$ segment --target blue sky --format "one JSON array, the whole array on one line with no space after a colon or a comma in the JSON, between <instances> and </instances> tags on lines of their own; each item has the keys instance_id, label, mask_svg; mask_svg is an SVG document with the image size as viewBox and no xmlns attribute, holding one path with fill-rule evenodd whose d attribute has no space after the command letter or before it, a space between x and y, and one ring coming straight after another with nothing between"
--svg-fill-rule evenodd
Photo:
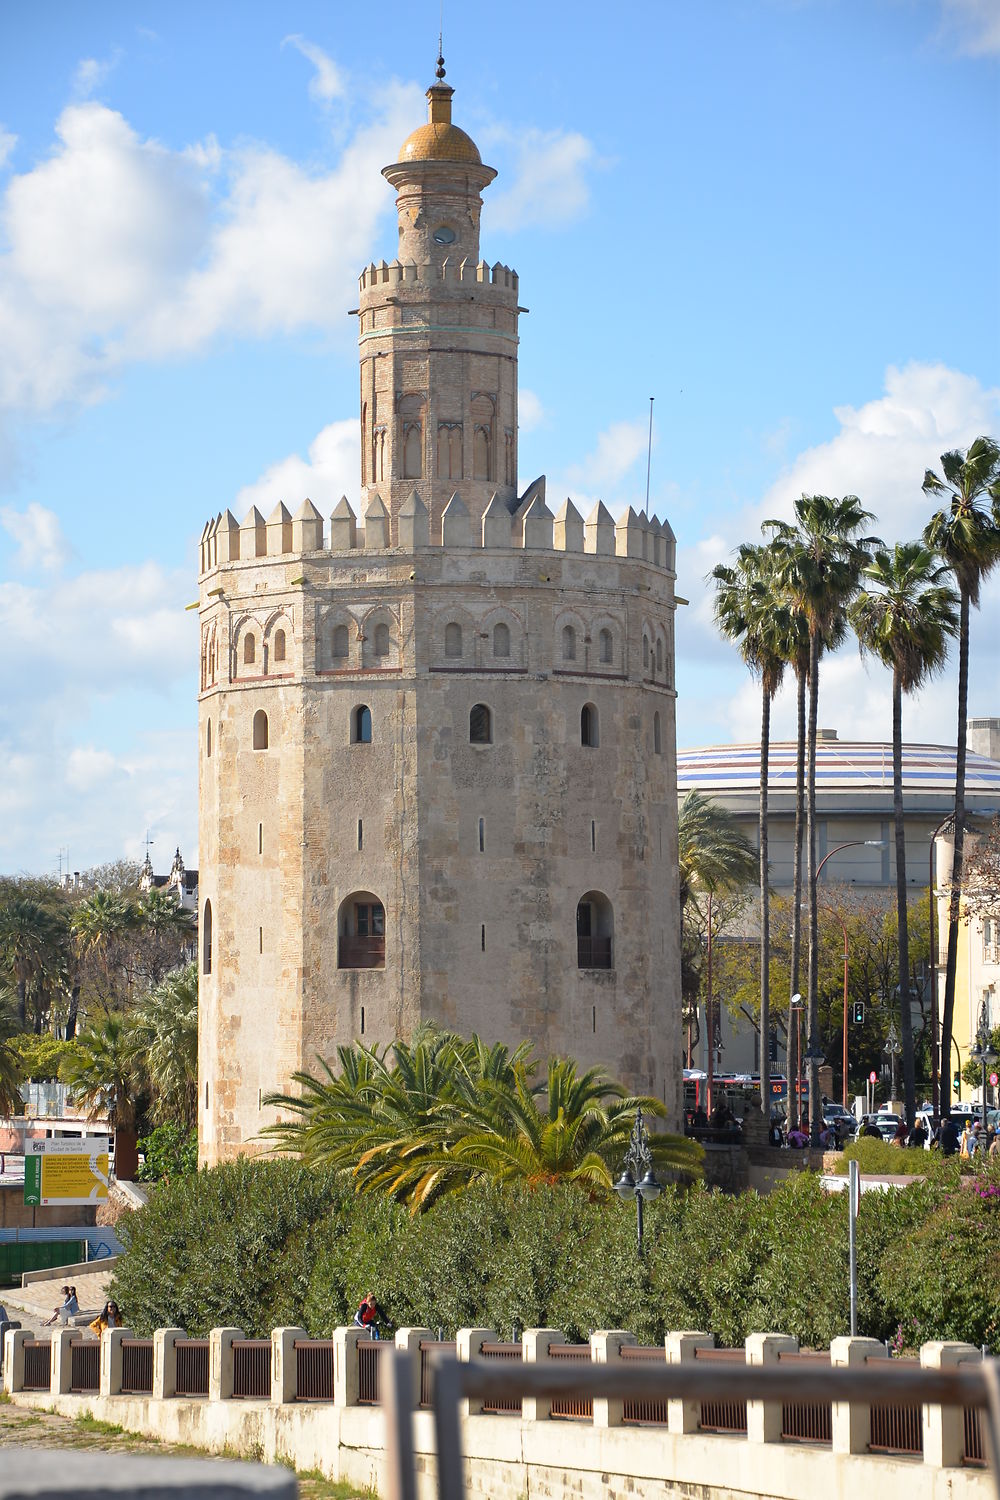
<instances>
[{"instance_id":1,"label":"blue sky","mask_svg":"<svg viewBox=\"0 0 1000 1500\"><path fill-rule=\"evenodd\" d=\"M423 115L434 63L438 6L310 3L11 4L0 9L0 601L7 641L0 706L0 869L52 870L67 846L71 869L140 850L148 827L160 868L178 841L191 864L196 852L196 711L195 542L206 517L222 508L357 495L356 273L393 249L393 195L378 173ZM501 175L485 196L483 253L516 266L521 277L521 482L546 472L551 496L620 507L644 500L647 397L656 395L652 504L679 536L679 592L692 600L678 626L679 744L753 737L758 696L711 628L706 571L803 489L860 493L888 540L915 534L927 514L919 480L943 449L999 429L1000 9L994 0L665 0L611 12L605 4L510 4L500 12L445 6L445 51L457 118ZM848 649L826 665L820 716L846 736L889 737L887 682ZM1000 712L1000 585L990 585L976 626L971 692L974 713ZM950 673L908 710L911 738L954 738Z\"/></svg>"}]
</instances>

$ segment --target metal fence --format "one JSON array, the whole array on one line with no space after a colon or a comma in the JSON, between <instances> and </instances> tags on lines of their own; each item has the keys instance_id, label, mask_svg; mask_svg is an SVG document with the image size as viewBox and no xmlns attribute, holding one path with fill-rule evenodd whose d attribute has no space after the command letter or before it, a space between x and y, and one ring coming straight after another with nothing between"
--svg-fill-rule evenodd
<instances>
[{"instance_id":1,"label":"metal fence","mask_svg":"<svg viewBox=\"0 0 1000 1500\"><path fill-rule=\"evenodd\" d=\"M704 1400L700 1403L700 1430L719 1433L745 1434L747 1430L747 1416L746 1401L737 1399ZM697 1348L694 1357L700 1362L735 1363L746 1364L745 1349Z\"/></svg>"},{"instance_id":2,"label":"metal fence","mask_svg":"<svg viewBox=\"0 0 1000 1500\"><path fill-rule=\"evenodd\" d=\"M176 1360L176 1395L192 1397L208 1396L209 1388L209 1341L205 1339L178 1339L175 1344Z\"/></svg>"},{"instance_id":3,"label":"metal fence","mask_svg":"<svg viewBox=\"0 0 1000 1500\"><path fill-rule=\"evenodd\" d=\"M383 1349L390 1346L373 1339L358 1341L358 1396L359 1404L380 1404L379 1364Z\"/></svg>"},{"instance_id":4,"label":"metal fence","mask_svg":"<svg viewBox=\"0 0 1000 1500\"><path fill-rule=\"evenodd\" d=\"M71 1370L70 1391L74 1394L96 1394L100 1388L100 1343L95 1339L72 1342L70 1346L71 1358Z\"/></svg>"},{"instance_id":5,"label":"metal fence","mask_svg":"<svg viewBox=\"0 0 1000 1500\"><path fill-rule=\"evenodd\" d=\"M123 1339L121 1344L122 1356L122 1382L121 1389L123 1394L134 1394L151 1395L153 1390L153 1341L149 1339Z\"/></svg>"},{"instance_id":6,"label":"metal fence","mask_svg":"<svg viewBox=\"0 0 1000 1500\"><path fill-rule=\"evenodd\" d=\"M271 1392L271 1340L246 1339L233 1341L233 1398L238 1399L269 1400Z\"/></svg>"},{"instance_id":7,"label":"metal fence","mask_svg":"<svg viewBox=\"0 0 1000 1500\"><path fill-rule=\"evenodd\" d=\"M429 1407L433 1404L432 1383L432 1360L434 1352L455 1355L457 1347L455 1341L432 1340L430 1341L421 1341L419 1345L420 1367L420 1407Z\"/></svg>"},{"instance_id":8,"label":"metal fence","mask_svg":"<svg viewBox=\"0 0 1000 1500\"><path fill-rule=\"evenodd\" d=\"M331 1401L333 1397L333 1339L319 1340L296 1340L294 1344L296 1367L296 1400L301 1401Z\"/></svg>"},{"instance_id":9,"label":"metal fence","mask_svg":"<svg viewBox=\"0 0 1000 1500\"><path fill-rule=\"evenodd\" d=\"M920 1456L923 1451L922 1415L919 1403L898 1402L873 1402L870 1409L871 1423L870 1451L900 1455ZM895 1367L919 1368L919 1361L913 1358L892 1360ZM866 1364L877 1368L883 1364L881 1358L876 1362L869 1358Z\"/></svg>"},{"instance_id":10,"label":"metal fence","mask_svg":"<svg viewBox=\"0 0 1000 1500\"><path fill-rule=\"evenodd\" d=\"M987 1468L988 1464L981 1423L981 1414L978 1409L966 1407L963 1412L964 1424L964 1462L967 1466Z\"/></svg>"},{"instance_id":11,"label":"metal fence","mask_svg":"<svg viewBox=\"0 0 1000 1500\"><path fill-rule=\"evenodd\" d=\"M832 1443L832 1403L815 1403L794 1401L782 1403L781 1437L785 1441L828 1445ZM806 1365L830 1367L830 1355L828 1351L779 1352L779 1363L787 1366Z\"/></svg>"},{"instance_id":12,"label":"metal fence","mask_svg":"<svg viewBox=\"0 0 1000 1500\"><path fill-rule=\"evenodd\" d=\"M588 1397L572 1395L565 1397L557 1397L552 1400L550 1408L551 1417L556 1418L583 1420L593 1420L593 1399ZM549 1347L548 1353L550 1360L591 1364L591 1352L589 1344L554 1344Z\"/></svg>"},{"instance_id":13,"label":"metal fence","mask_svg":"<svg viewBox=\"0 0 1000 1500\"><path fill-rule=\"evenodd\" d=\"M498 1342L484 1344L481 1351L482 1357L486 1359L521 1361L523 1355L522 1344ZM520 1399L501 1398L495 1401L485 1402L483 1406L483 1413L520 1415L522 1411L522 1403Z\"/></svg>"},{"instance_id":14,"label":"metal fence","mask_svg":"<svg viewBox=\"0 0 1000 1500\"><path fill-rule=\"evenodd\" d=\"M628 1399L623 1402L623 1423L639 1425L666 1425L668 1420L668 1402L648 1398L638 1399ZM625 1363L661 1364L665 1362L665 1346L622 1345L620 1352L621 1358Z\"/></svg>"},{"instance_id":15,"label":"metal fence","mask_svg":"<svg viewBox=\"0 0 1000 1500\"><path fill-rule=\"evenodd\" d=\"M23 1389L27 1391L47 1391L51 1389L51 1343L45 1340L25 1341L23 1346L24 1358L24 1372Z\"/></svg>"}]
</instances>

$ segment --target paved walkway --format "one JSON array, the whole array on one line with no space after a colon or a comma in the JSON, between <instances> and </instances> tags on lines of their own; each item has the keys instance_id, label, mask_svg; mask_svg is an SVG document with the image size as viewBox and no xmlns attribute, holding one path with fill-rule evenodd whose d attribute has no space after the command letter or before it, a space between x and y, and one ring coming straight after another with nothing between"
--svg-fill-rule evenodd
<instances>
[{"instance_id":1,"label":"paved walkway","mask_svg":"<svg viewBox=\"0 0 1000 1500\"><path fill-rule=\"evenodd\" d=\"M94 1270L83 1273L74 1273L67 1277L66 1273L55 1270L50 1278L36 1280L25 1287L0 1290L0 1300L12 1318L21 1322L24 1328L36 1332L62 1301L60 1289L68 1280L76 1287L81 1316L88 1322L102 1309L107 1298L113 1267L100 1268L102 1262L94 1262Z\"/></svg>"}]
</instances>

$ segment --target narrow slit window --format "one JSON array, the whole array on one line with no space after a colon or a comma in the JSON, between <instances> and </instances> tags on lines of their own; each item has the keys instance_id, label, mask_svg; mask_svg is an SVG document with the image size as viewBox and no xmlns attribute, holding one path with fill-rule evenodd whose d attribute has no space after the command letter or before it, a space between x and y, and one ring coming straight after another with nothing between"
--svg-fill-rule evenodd
<instances>
[{"instance_id":1,"label":"narrow slit window","mask_svg":"<svg viewBox=\"0 0 1000 1500\"><path fill-rule=\"evenodd\" d=\"M576 631L571 625L567 625L563 628L562 635L562 654L563 660L572 661L576 659Z\"/></svg>"},{"instance_id":2,"label":"narrow slit window","mask_svg":"<svg viewBox=\"0 0 1000 1500\"><path fill-rule=\"evenodd\" d=\"M596 706L592 704L585 704L581 711L581 746L596 748L599 742L598 727L598 712Z\"/></svg>"},{"instance_id":3,"label":"narrow slit window","mask_svg":"<svg viewBox=\"0 0 1000 1500\"><path fill-rule=\"evenodd\" d=\"M202 928L202 972L206 975L212 975L213 917L211 902L207 900L204 905Z\"/></svg>"},{"instance_id":4,"label":"narrow slit window","mask_svg":"<svg viewBox=\"0 0 1000 1500\"><path fill-rule=\"evenodd\" d=\"M206 758L211 758L212 752L212 730L211 719L208 719L206 729Z\"/></svg>"},{"instance_id":5,"label":"narrow slit window","mask_svg":"<svg viewBox=\"0 0 1000 1500\"><path fill-rule=\"evenodd\" d=\"M372 737L372 721L370 709L364 705L356 707L354 712L353 733L352 737L355 743L366 744L371 743Z\"/></svg>"},{"instance_id":6,"label":"narrow slit window","mask_svg":"<svg viewBox=\"0 0 1000 1500\"><path fill-rule=\"evenodd\" d=\"M611 631L605 628L600 631L599 642L600 661L605 664L611 664L613 657L613 640Z\"/></svg>"},{"instance_id":7,"label":"narrow slit window","mask_svg":"<svg viewBox=\"0 0 1000 1500\"><path fill-rule=\"evenodd\" d=\"M265 711L261 709L255 712L252 722L252 743L254 751L267 750L269 745L268 717Z\"/></svg>"},{"instance_id":8,"label":"narrow slit window","mask_svg":"<svg viewBox=\"0 0 1000 1500\"><path fill-rule=\"evenodd\" d=\"M662 754L660 714L655 711L653 721L653 745L654 753L658 754Z\"/></svg>"},{"instance_id":9,"label":"narrow slit window","mask_svg":"<svg viewBox=\"0 0 1000 1500\"><path fill-rule=\"evenodd\" d=\"M258 854L262 854L263 850L263 842L262 823L258 823Z\"/></svg>"},{"instance_id":10,"label":"narrow slit window","mask_svg":"<svg viewBox=\"0 0 1000 1500\"><path fill-rule=\"evenodd\" d=\"M262 954L263 952L263 930L262 925L259 929L259 953Z\"/></svg>"},{"instance_id":11,"label":"narrow slit window","mask_svg":"<svg viewBox=\"0 0 1000 1500\"><path fill-rule=\"evenodd\" d=\"M262 1090L260 1087L258 1090L258 1110L260 1111L262 1108Z\"/></svg>"},{"instance_id":12,"label":"narrow slit window","mask_svg":"<svg viewBox=\"0 0 1000 1500\"><path fill-rule=\"evenodd\" d=\"M592 1007L592 1030L595 1035L596 1033L596 1005Z\"/></svg>"},{"instance_id":13,"label":"narrow slit window","mask_svg":"<svg viewBox=\"0 0 1000 1500\"><path fill-rule=\"evenodd\" d=\"M206 1080L204 1094L204 1107L207 1111L209 1107L209 1084Z\"/></svg>"},{"instance_id":14,"label":"narrow slit window","mask_svg":"<svg viewBox=\"0 0 1000 1500\"><path fill-rule=\"evenodd\" d=\"M480 818L478 822L478 844L480 853L485 852L485 822L484 818Z\"/></svg>"},{"instance_id":15,"label":"narrow slit window","mask_svg":"<svg viewBox=\"0 0 1000 1500\"><path fill-rule=\"evenodd\" d=\"M357 825L357 846L359 853L363 848L363 820L359 818Z\"/></svg>"},{"instance_id":16,"label":"narrow slit window","mask_svg":"<svg viewBox=\"0 0 1000 1500\"><path fill-rule=\"evenodd\" d=\"M481 951L486 952L485 931L485 924L481 924Z\"/></svg>"},{"instance_id":17,"label":"narrow slit window","mask_svg":"<svg viewBox=\"0 0 1000 1500\"><path fill-rule=\"evenodd\" d=\"M251 634L247 634L244 639L244 644L243 659L245 665L251 665L255 663L255 637Z\"/></svg>"},{"instance_id":18,"label":"narrow slit window","mask_svg":"<svg viewBox=\"0 0 1000 1500\"><path fill-rule=\"evenodd\" d=\"M286 636L284 630L279 630L275 633L273 647L273 658L276 663L284 663L286 659Z\"/></svg>"},{"instance_id":19,"label":"narrow slit window","mask_svg":"<svg viewBox=\"0 0 1000 1500\"><path fill-rule=\"evenodd\" d=\"M596 821L592 819L591 826L591 846L592 852L596 852Z\"/></svg>"},{"instance_id":20,"label":"narrow slit window","mask_svg":"<svg viewBox=\"0 0 1000 1500\"><path fill-rule=\"evenodd\" d=\"M363 1037L365 1033L365 1007L361 1005L360 1012L360 1033Z\"/></svg>"}]
</instances>

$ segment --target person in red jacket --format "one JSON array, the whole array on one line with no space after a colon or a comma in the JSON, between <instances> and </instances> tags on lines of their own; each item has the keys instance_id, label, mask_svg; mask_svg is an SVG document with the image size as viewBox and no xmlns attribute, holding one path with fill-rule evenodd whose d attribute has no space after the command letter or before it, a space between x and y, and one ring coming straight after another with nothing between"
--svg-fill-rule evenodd
<instances>
[{"instance_id":1,"label":"person in red jacket","mask_svg":"<svg viewBox=\"0 0 1000 1500\"><path fill-rule=\"evenodd\" d=\"M368 1329L374 1339L379 1339L378 1322L383 1319L383 1315L377 1304L374 1294L370 1293L362 1299L354 1318L354 1325Z\"/></svg>"}]
</instances>

